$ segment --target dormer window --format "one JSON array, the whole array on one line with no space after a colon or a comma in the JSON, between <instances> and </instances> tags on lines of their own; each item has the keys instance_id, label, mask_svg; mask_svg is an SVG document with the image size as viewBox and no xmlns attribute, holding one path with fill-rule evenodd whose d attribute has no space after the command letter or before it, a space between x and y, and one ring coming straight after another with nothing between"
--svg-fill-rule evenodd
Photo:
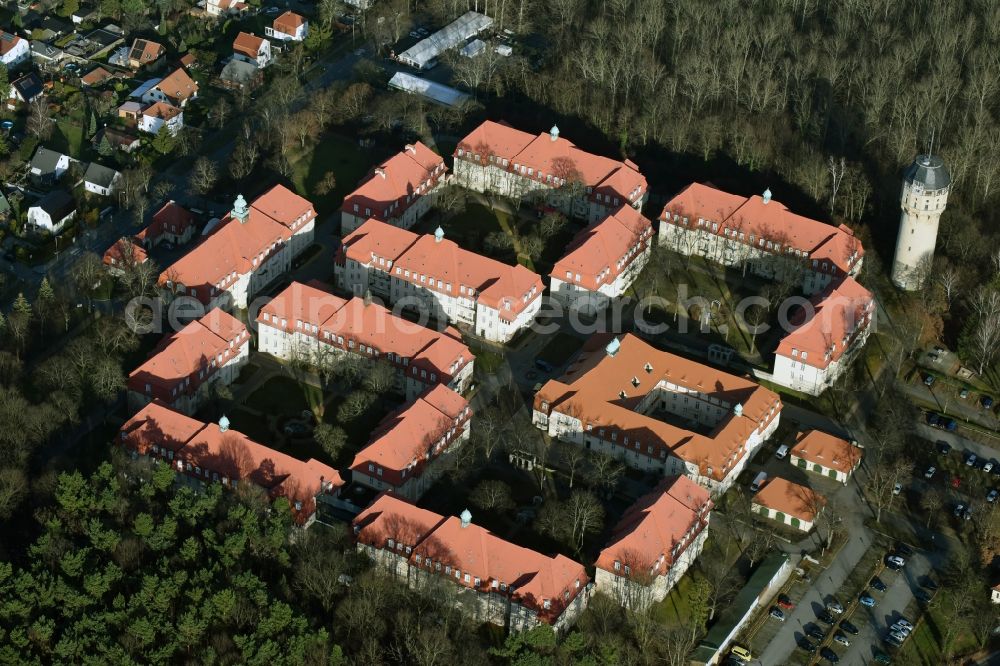
<instances>
[{"instance_id":1,"label":"dormer window","mask_svg":"<svg viewBox=\"0 0 1000 666\"><path fill-rule=\"evenodd\" d=\"M644 366L644 370L648 373L651 373L653 369L652 365L647 362Z\"/></svg>"},{"instance_id":2,"label":"dormer window","mask_svg":"<svg viewBox=\"0 0 1000 666\"><path fill-rule=\"evenodd\" d=\"M638 378L634 376L631 381L633 387L639 387L640 383L640 382Z\"/></svg>"}]
</instances>

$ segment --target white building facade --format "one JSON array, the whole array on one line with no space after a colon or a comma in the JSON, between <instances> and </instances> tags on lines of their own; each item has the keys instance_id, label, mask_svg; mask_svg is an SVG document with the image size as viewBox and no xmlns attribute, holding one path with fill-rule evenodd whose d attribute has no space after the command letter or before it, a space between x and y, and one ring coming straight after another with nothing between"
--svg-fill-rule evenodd
<instances>
[{"instance_id":1,"label":"white building facade","mask_svg":"<svg viewBox=\"0 0 1000 666\"><path fill-rule=\"evenodd\" d=\"M923 286L931 270L940 218L945 209L950 188L950 176L941 158L935 155L920 155L905 172L901 198L901 216L891 277L894 284L901 289L908 291L916 290Z\"/></svg>"}]
</instances>

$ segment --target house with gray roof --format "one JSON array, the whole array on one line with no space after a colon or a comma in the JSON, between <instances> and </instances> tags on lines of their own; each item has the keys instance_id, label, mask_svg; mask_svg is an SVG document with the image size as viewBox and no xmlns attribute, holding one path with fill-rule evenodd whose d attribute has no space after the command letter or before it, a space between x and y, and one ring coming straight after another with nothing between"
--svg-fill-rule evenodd
<instances>
[{"instance_id":1,"label":"house with gray roof","mask_svg":"<svg viewBox=\"0 0 1000 666\"><path fill-rule=\"evenodd\" d=\"M84 176L84 185L86 191L103 196L108 196L112 193L121 177L120 173L112 169L99 164L95 162L89 164Z\"/></svg>"},{"instance_id":2,"label":"house with gray roof","mask_svg":"<svg viewBox=\"0 0 1000 666\"><path fill-rule=\"evenodd\" d=\"M76 203L73 197L64 190L54 190L43 197L28 209L27 226L35 231L56 234L61 232L67 223L75 217L77 210Z\"/></svg>"},{"instance_id":3,"label":"house with gray roof","mask_svg":"<svg viewBox=\"0 0 1000 666\"><path fill-rule=\"evenodd\" d=\"M39 145L29 165L29 178L34 185L41 186L50 186L56 183L68 169L73 159L66 155Z\"/></svg>"}]
</instances>

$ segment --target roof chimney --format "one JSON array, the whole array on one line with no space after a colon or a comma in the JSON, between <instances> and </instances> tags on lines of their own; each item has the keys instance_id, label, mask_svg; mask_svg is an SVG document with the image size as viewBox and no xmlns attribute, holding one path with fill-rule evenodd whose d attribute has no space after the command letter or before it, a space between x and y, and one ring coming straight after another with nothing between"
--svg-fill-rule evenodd
<instances>
[{"instance_id":1,"label":"roof chimney","mask_svg":"<svg viewBox=\"0 0 1000 666\"><path fill-rule=\"evenodd\" d=\"M618 338L614 338L606 345L606 352L610 357L614 357L619 350L621 345Z\"/></svg>"},{"instance_id":2,"label":"roof chimney","mask_svg":"<svg viewBox=\"0 0 1000 666\"><path fill-rule=\"evenodd\" d=\"M249 213L249 208L241 193L239 194L235 201L230 215L241 223L245 223L247 221Z\"/></svg>"},{"instance_id":3,"label":"roof chimney","mask_svg":"<svg viewBox=\"0 0 1000 666\"><path fill-rule=\"evenodd\" d=\"M733 409L733 413L737 416L742 416L743 414L743 406L741 403L737 403L734 407Z\"/></svg>"},{"instance_id":4,"label":"roof chimney","mask_svg":"<svg viewBox=\"0 0 1000 666\"><path fill-rule=\"evenodd\" d=\"M220 419L218 425L220 432L224 432L228 431L230 424L229 420L224 414Z\"/></svg>"},{"instance_id":5,"label":"roof chimney","mask_svg":"<svg viewBox=\"0 0 1000 666\"><path fill-rule=\"evenodd\" d=\"M466 508L460 515L461 525L462 529L468 527L471 522L472 517L471 512Z\"/></svg>"},{"instance_id":6,"label":"roof chimney","mask_svg":"<svg viewBox=\"0 0 1000 666\"><path fill-rule=\"evenodd\" d=\"M435 232L434 236L437 243L441 242L444 238L444 231L439 225Z\"/></svg>"},{"instance_id":7,"label":"roof chimney","mask_svg":"<svg viewBox=\"0 0 1000 666\"><path fill-rule=\"evenodd\" d=\"M386 173L384 169L380 167L376 167L374 170L375 173L380 176L384 179L386 178Z\"/></svg>"},{"instance_id":8,"label":"roof chimney","mask_svg":"<svg viewBox=\"0 0 1000 666\"><path fill-rule=\"evenodd\" d=\"M769 188L764 190L762 197L764 205L765 204L769 203L771 199L772 195L772 194Z\"/></svg>"},{"instance_id":9,"label":"roof chimney","mask_svg":"<svg viewBox=\"0 0 1000 666\"><path fill-rule=\"evenodd\" d=\"M411 144L408 144L404 146L404 151L416 155L416 151L415 146Z\"/></svg>"},{"instance_id":10,"label":"roof chimney","mask_svg":"<svg viewBox=\"0 0 1000 666\"><path fill-rule=\"evenodd\" d=\"M553 142L557 140L559 136L559 129L557 125L553 125L550 131L550 138Z\"/></svg>"}]
</instances>

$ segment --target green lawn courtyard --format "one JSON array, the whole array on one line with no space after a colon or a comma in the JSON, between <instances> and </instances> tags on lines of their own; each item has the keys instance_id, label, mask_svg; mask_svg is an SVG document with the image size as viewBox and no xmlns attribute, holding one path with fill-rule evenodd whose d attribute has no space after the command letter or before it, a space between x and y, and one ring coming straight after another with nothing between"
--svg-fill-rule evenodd
<instances>
[{"instance_id":1,"label":"green lawn courtyard","mask_svg":"<svg viewBox=\"0 0 1000 666\"><path fill-rule=\"evenodd\" d=\"M291 179L296 192L312 201L320 215L329 215L338 209L345 195L353 190L370 169L373 162L373 156L357 145L357 140L328 132L311 151L303 152L293 164ZM336 182L334 187L325 194L317 194L317 186L328 172L332 172Z\"/></svg>"}]
</instances>

